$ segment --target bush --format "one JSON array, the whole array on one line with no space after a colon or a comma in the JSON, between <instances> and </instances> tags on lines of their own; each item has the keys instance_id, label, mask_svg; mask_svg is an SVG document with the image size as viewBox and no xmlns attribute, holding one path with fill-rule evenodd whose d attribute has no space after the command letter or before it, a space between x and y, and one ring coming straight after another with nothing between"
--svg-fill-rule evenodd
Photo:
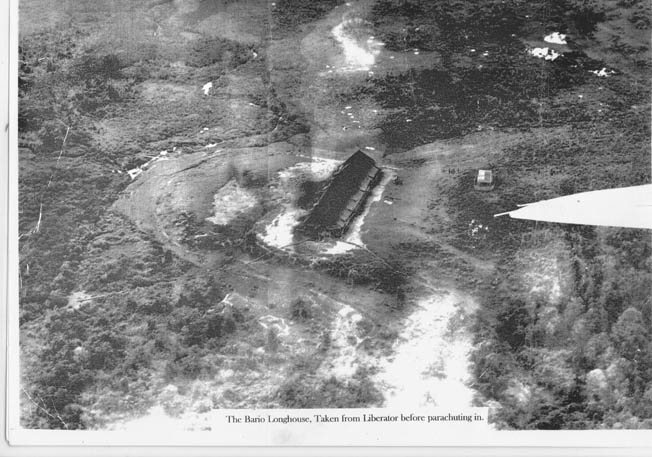
<instances>
[{"instance_id":1,"label":"bush","mask_svg":"<svg viewBox=\"0 0 652 457\"><path fill-rule=\"evenodd\" d=\"M359 369L352 379L344 381L334 377L324 380L316 379L306 375L298 375L292 378L282 385L277 394L280 404L288 408L360 408L380 403L383 399L382 395L368 377L366 370Z\"/></svg>"},{"instance_id":2,"label":"bush","mask_svg":"<svg viewBox=\"0 0 652 457\"><path fill-rule=\"evenodd\" d=\"M272 16L274 20L274 24L277 34L286 34L296 31L301 25L309 23L318 19L343 2L343 0L277 0L275 8L273 9Z\"/></svg>"},{"instance_id":3,"label":"bush","mask_svg":"<svg viewBox=\"0 0 652 457\"><path fill-rule=\"evenodd\" d=\"M120 71L123 66L117 56L113 54L105 55L91 55L93 54L82 57L73 64L73 73L80 79L87 82L93 79L107 80L108 79L118 79L122 76Z\"/></svg>"},{"instance_id":4,"label":"bush","mask_svg":"<svg viewBox=\"0 0 652 457\"><path fill-rule=\"evenodd\" d=\"M612 336L616 349L621 356L629 360L642 359L646 357L645 351L649 343L649 333L644 324L642 313L635 308L629 307L621 314L612 330Z\"/></svg>"},{"instance_id":5,"label":"bush","mask_svg":"<svg viewBox=\"0 0 652 457\"><path fill-rule=\"evenodd\" d=\"M188 50L186 60L186 64L192 67L204 67L216 64L220 64L227 68L234 68L247 62L253 58L254 46L246 45L231 40L211 37L212 38L202 38L193 42Z\"/></svg>"},{"instance_id":6,"label":"bush","mask_svg":"<svg viewBox=\"0 0 652 457\"><path fill-rule=\"evenodd\" d=\"M508 343L512 348L517 350L521 348L525 345L529 327L532 322L523 300L516 299L506 301L497 316L496 332L499 339Z\"/></svg>"},{"instance_id":7,"label":"bush","mask_svg":"<svg viewBox=\"0 0 652 457\"><path fill-rule=\"evenodd\" d=\"M242 313L236 310L221 308L220 310L214 309L204 312L197 309L187 308L176 309L168 325L170 329L179 333L185 346L204 346L208 344L221 344L222 339L236 330L236 321L242 321L243 317Z\"/></svg>"},{"instance_id":8,"label":"bush","mask_svg":"<svg viewBox=\"0 0 652 457\"><path fill-rule=\"evenodd\" d=\"M195 346L186 350L182 350L172 355L172 360L167 361L165 367L165 374L166 380L171 381L181 377L195 379L203 374L211 374L214 368L211 364L207 362L205 358L206 352Z\"/></svg>"},{"instance_id":9,"label":"bush","mask_svg":"<svg viewBox=\"0 0 652 457\"><path fill-rule=\"evenodd\" d=\"M88 341L87 345L90 352L89 365L90 369L112 369L120 361L124 358L124 351L126 343L125 338L108 330L105 330L92 335Z\"/></svg>"},{"instance_id":10,"label":"bush","mask_svg":"<svg viewBox=\"0 0 652 457\"><path fill-rule=\"evenodd\" d=\"M395 294L402 300L404 292L403 290L409 274L407 267L397 260L387 262L369 253L360 252L353 256L340 256L330 259L321 259L315 263L318 269L322 269L336 277L348 280L355 284L369 284L380 290L388 293Z\"/></svg>"},{"instance_id":11,"label":"bush","mask_svg":"<svg viewBox=\"0 0 652 457\"><path fill-rule=\"evenodd\" d=\"M293 319L301 321L306 320L312 318L311 301L303 297L298 297L291 303L290 308L290 314Z\"/></svg>"}]
</instances>

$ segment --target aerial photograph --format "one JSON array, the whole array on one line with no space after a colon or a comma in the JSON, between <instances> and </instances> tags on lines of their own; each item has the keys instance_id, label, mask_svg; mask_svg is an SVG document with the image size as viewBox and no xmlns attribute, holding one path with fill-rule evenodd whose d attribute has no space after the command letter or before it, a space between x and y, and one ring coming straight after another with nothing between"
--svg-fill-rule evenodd
<instances>
[{"instance_id":1,"label":"aerial photograph","mask_svg":"<svg viewBox=\"0 0 652 457\"><path fill-rule=\"evenodd\" d=\"M652 226L623 217L623 207L651 205L652 2L643 0L22 0L18 1L18 301L20 426L26 429L120 431L216 431L223 410L381 408L392 410L488 408L491 430L652 429ZM620 192L623 204L583 206L595 192ZM554 209L568 200L578 204L578 210Z\"/></svg>"}]
</instances>

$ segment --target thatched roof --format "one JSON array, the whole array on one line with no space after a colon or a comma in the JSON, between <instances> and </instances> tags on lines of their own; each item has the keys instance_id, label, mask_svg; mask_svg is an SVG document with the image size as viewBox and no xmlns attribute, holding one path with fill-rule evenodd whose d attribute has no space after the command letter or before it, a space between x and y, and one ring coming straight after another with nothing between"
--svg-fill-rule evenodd
<instances>
[{"instance_id":1,"label":"thatched roof","mask_svg":"<svg viewBox=\"0 0 652 457\"><path fill-rule=\"evenodd\" d=\"M365 199L377 181L380 176L380 170L375 164L374 160L359 150L343 163L333 174L329 182L308 216L301 225L300 230L313 235L323 232L328 232L334 235L340 235L363 206Z\"/></svg>"}]
</instances>

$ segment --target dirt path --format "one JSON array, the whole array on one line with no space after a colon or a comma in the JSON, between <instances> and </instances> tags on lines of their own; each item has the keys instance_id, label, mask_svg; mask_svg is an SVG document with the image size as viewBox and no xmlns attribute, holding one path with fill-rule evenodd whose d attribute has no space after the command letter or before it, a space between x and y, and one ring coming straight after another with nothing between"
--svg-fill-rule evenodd
<instances>
[{"instance_id":1,"label":"dirt path","mask_svg":"<svg viewBox=\"0 0 652 457\"><path fill-rule=\"evenodd\" d=\"M404 328L394 346L392 356L380 360L377 367L379 371L375 378L385 395L384 407L403 408L412 408L432 406L458 408L472 405L474 391L469 386L471 376L469 357L473 347L468 326L471 315L477 306L472 298L458 292L451 290L428 295L419 300L413 313L405 320Z\"/></svg>"},{"instance_id":2,"label":"dirt path","mask_svg":"<svg viewBox=\"0 0 652 457\"><path fill-rule=\"evenodd\" d=\"M420 297L415 297L416 302L411 312L403 321L396 340L390 351L378 357L370 354L365 348L366 335L359 327L365 316L356 308L346 303L331 301L338 309L331 325L331 342L328 356L322 363L319 372L325 378L332 376L345 380L354 375L359 368L370 368L377 373L371 378L385 398L380 406L391 408L447 407L456 408L473 406L475 392L471 387L471 370L469 358L473 348L470 326L477 304L472 297L453 289L430 290Z\"/></svg>"},{"instance_id":3,"label":"dirt path","mask_svg":"<svg viewBox=\"0 0 652 457\"><path fill-rule=\"evenodd\" d=\"M378 137L377 122L383 111L373 98L362 96L347 100L337 96L362 83L371 74L386 71L380 61L387 52L379 42L374 39L372 30L363 20L366 9L374 2L360 1L340 5L324 18L314 23L314 27L296 45L303 62L299 87L294 87L290 97L300 94L295 100L312 123L311 136L313 147L343 151L360 148L371 154L384 149ZM280 52L272 52L280 57Z\"/></svg>"}]
</instances>

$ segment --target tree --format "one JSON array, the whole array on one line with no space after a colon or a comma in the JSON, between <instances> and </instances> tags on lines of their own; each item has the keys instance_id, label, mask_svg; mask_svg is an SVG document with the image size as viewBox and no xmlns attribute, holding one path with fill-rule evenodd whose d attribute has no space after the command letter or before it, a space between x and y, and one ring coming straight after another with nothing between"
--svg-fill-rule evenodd
<instances>
[{"instance_id":1,"label":"tree","mask_svg":"<svg viewBox=\"0 0 652 457\"><path fill-rule=\"evenodd\" d=\"M526 338L528 334L528 330L531 320L524 301L519 299L508 299L503 308L497 317L498 323L496 327L496 332L500 340L508 343L512 348L517 349L521 348L526 342Z\"/></svg>"},{"instance_id":2,"label":"tree","mask_svg":"<svg viewBox=\"0 0 652 457\"><path fill-rule=\"evenodd\" d=\"M621 314L613 328L612 333L612 338L619 354L626 359L631 360L635 360L642 356L648 341L647 334L643 319L642 313L634 307L629 307Z\"/></svg>"}]
</instances>

